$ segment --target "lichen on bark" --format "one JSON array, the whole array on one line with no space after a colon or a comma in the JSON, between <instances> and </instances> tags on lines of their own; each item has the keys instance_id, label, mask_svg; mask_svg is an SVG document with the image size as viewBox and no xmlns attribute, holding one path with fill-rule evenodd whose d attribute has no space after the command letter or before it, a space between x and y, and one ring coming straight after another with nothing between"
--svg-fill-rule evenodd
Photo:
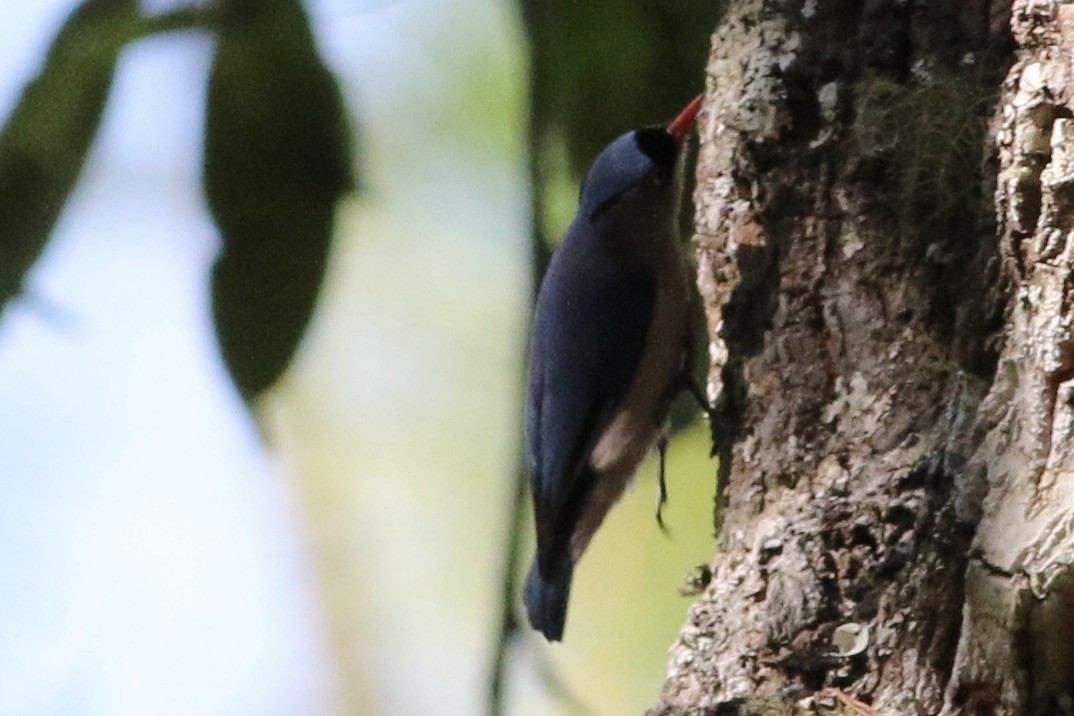
<instances>
[{"instance_id":1,"label":"lichen on bark","mask_svg":"<svg viewBox=\"0 0 1074 716\"><path fill-rule=\"evenodd\" d=\"M721 535L711 583L690 614L671 655L668 677L654 714L730 712L747 697L803 704L827 686L843 689L885 714L1052 713L1072 703L1074 574L1074 355L1074 211L1074 3L1050 1L949 0L744 0L732 4L713 37L697 169L695 249L710 342L709 392L723 411L717 526ZM832 635L846 623L868 629L868 646L859 654L841 656Z\"/></svg>"},{"instance_id":2,"label":"lichen on bark","mask_svg":"<svg viewBox=\"0 0 1074 716\"><path fill-rule=\"evenodd\" d=\"M959 649L944 713L964 713L971 706L999 714L1070 712L1074 705L1074 544L1074 335L1074 282L1074 51L1074 4L1019 0L1013 4L1012 30L1021 50L1005 81L997 137L999 165L996 199L999 244L1012 288L998 370L982 411L981 428L988 428L971 460L971 468L985 475L989 486L973 545Z\"/></svg>"}]
</instances>

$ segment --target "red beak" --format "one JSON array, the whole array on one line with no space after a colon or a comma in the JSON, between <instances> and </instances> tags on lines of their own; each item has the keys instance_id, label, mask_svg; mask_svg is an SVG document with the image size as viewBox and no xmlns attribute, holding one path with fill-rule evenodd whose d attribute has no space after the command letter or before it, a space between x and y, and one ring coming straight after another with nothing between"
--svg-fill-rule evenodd
<instances>
[{"instance_id":1,"label":"red beak","mask_svg":"<svg viewBox=\"0 0 1074 716\"><path fill-rule=\"evenodd\" d=\"M702 104L703 95L699 95L684 108L681 112L668 126L666 130L668 133L681 143L687 136L693 128L696 116Z\"/></svg>"}]
</instances>

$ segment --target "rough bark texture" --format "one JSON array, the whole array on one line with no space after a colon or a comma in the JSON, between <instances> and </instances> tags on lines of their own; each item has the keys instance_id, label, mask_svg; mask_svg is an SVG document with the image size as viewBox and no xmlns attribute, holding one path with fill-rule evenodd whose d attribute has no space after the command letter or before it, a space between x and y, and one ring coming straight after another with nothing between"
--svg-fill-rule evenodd
<instances>
[{"instance_id":1,"label":"rough bark texture","mask_svg":"<svg viewBox=\"0 0 1074 716\"><path fill-rule=\"evenodd\" d=\"M721 534L711 582L674 645L667 682L653 714L753 713L782 704L816 707L815 691L835 685L885 714L1074 713L1074 314L1074 4L1048 0L1003 0L737 0L713 36L695 194L698 280L707 313L712 361L709 388L725 415L717 521ZM868 630L860 651L835 644L847 624Z\"/></svg>"}]
</instances>

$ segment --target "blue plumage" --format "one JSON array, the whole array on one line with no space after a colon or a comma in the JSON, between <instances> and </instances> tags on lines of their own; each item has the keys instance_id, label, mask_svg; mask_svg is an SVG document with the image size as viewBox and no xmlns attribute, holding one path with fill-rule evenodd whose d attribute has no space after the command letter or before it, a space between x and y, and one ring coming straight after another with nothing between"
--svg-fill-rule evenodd
<instances>
[{"instance_id":1,"label":"blue plumage","mask_svg":"<svg viewBox=\"0 0 1074 716\"><path fill-rule=\"evenodd\" d=\"M587 480L585 460L616 407L620 404L636 371L653 314L657 277L646 268L623 266L606 242L602 242L587 220L576 221L550 265L539 296L532 352L528 435L532 489L538 516L538 531L569 535L573 525L563 524L572 514L570 500L583 500ZM538 557L543 563L558 556L548 554L556 540L538 538Z\"/></svg>"},{"instance_id":2,"label":"blue plumage","mask_svg":"<svg viewBox=\"0 0 1074 716\"><path fill-rule=\"evenodd\" d=\"M523 593L531 624L552 641L562 638L573 567L593 534L655 440L682 367L687 323L685 268L672 225L677 192L672 181L678 150L700 104L697 100L667 129L645 129L625 134L613 141L594 162L583 184L578 213L565 238L553 256L539 292L532 344L527 419L527 444L537 535L537 555Z\"/></svg>"}]
</instances>

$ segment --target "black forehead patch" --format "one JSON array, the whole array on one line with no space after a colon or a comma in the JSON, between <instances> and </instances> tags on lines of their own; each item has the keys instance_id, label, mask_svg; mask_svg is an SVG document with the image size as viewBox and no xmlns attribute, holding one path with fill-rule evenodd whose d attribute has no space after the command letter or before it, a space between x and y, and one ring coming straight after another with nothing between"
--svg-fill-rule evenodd
<instances>
[{"instance_id":1,"label":"black forehead patch","mask_svg":"<svg viewBox=\"0 0 1074 716\"><path fill-rule=\"evenodd\" d=\"M656 164L665 167L672 167L675 163L678 151L678 143L664 128L658 127L639 129L635 133L635 141L639 149L651 160Z\"/></svg>"}]
</instances>

